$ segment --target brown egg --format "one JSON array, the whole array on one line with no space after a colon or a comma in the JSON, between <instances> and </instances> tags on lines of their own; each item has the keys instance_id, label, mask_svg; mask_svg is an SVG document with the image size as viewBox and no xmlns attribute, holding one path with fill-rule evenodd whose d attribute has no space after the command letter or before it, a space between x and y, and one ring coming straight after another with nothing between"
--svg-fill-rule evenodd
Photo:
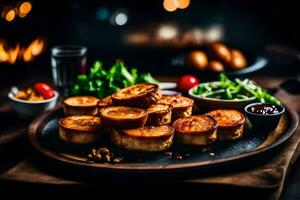
<instances>
[{"instance_id":1,"label":"brown egg","mask_svg":"<svg viewBox=\"0 0 300 200\"><path fill-rule=\"evenodd\" d=\"M234 49L232 49L231 52L231 58L232 58L230 62L228 63L228 67L232 69L242 69L246 67L247 65L247 61L245 57L241 51Z\"/></svg>"},{"instance_id":2,"label":"brown egg","mask_svg":"<svg viewBox=\"0 0 300 200\"><path fill-rule=\"evenodd\" d=\"M220 61L212 60L213 61L209 61L208 64L207 69L214 72L220 72L224 71L224 66Z\"/></svg>"},{"instance_id":3,"label":"brown egg","mask_svg":"<svg viewBox=\"0 0 300 200\"><path fill-rule=\"evenodd\" d=\"M219 60L226 63L230 62L231 58L231 53L229 49L224 45L220 43L213 43L215 44L211 45L210 50L210 57L213 59Z\"/></svg>"},{"instance_id":4,"label":"brown egg","mask_svg":"<svg viewBox=\"0 0 300 200\"><path fill-rule=\"evenodd\" d=\"M187 65L200 70L204 70L207 66L208 61L207 57L205 53L201 51L191 51L186 57L186 63Z\"/></svg>"}]
</instances>

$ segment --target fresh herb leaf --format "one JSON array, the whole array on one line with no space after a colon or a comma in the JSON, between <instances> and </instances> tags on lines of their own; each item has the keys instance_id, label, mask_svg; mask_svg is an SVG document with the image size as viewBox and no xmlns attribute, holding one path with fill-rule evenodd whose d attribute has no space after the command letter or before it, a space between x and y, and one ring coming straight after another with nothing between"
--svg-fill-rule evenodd
<instances>
[{"instance_id":1,"label":"fresh herb leaf","mask_svg":"<svg viewBox=\"0 0 300 200\"><path fill-rule=\"evenodd\" d=\"M271 95L265 90L257 85L252 81L248 79L242 80L238 78L231 80L227 77L225 73L219 73L219 81L199 84L197 88L192 92L196 95L199 95L208 97L213 98L228 99L226 100L237 99L248 99L254 97L261 102L267 102L276 104L280 106L281 102L278 99Z\"/></svg>"},{"instance_id":2,"label":"fresh herb leaf","mask_svg":"<svg viewBox=\"0 0 300 200\"><path fill-rule=\"evenodd\" d=\"M103 98L123 88L134 84L141 83L153 83L157 84L159 82L152 77L150 73L142 74L138 74L137 68L132 68L129 71L122 60L117 60L113 66L107 70L105 70L101 61L96 61L90 69L88 73L84 74L78 75L71 89L71 95L75 96L78 95L92 95L101 98Z\"/></svg>"}]
</instances>

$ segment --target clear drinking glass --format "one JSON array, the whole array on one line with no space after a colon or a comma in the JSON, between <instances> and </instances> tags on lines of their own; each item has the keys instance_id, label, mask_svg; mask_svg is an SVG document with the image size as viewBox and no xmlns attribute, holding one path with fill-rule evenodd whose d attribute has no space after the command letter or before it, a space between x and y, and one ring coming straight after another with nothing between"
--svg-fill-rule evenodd
<instances>
[{"instance_id":1,"label":"clear drinking glass","mask_svg":"<svg viewBox=\"0 0 300 200\"><path fill-rule=\"evenodd\" d=\"M69 45L62 46L56 46L51 49L51 58L52 72L53 80L55 85L58 89L61 95L65 97L69 96L71 87L77 74L86 73L86 62L87 48L83 46Z\"/></svg>"}]
</instances>

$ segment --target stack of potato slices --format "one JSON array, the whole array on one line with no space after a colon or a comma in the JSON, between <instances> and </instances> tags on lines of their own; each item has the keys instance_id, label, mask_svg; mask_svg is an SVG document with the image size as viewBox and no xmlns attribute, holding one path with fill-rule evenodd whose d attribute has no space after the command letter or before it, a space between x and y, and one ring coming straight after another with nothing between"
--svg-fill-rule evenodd
<instances>
[{"instance_id":1,"label":"stack of potato slices","mask_svg":"<svg viewBox=\"0 0 300 200\"><path fill-rule=\"evenodd\" d=\"M131 150L149 152L156 152L163 151L171 147L174 138L177 143L187 145L207 145L215 141L219 136L221 140L235 139L242 136L244 119L242 114L237 111L230 111L224 110L211 112L206 115L202 115L192 116L193 100L189 98L181 96L162 96L158 86L154 84L137 84L125 88L101 100L94 97L81 96L66 98L63 105L66 117L59 121L59 135L61 139L67 142L78 143L92 143L96 142L103 136L108 134L112 143L124 149ZM218 123L220 122L222 128L220 134L218 132ZM225 126L230 122L231 124L227 126L232 128L230 130Z\"/></svg>"}]
</instances>

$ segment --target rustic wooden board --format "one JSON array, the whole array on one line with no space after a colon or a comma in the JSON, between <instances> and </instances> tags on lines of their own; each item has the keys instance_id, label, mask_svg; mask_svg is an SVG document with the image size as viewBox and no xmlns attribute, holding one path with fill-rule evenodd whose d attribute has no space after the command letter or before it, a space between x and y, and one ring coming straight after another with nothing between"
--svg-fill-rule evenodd
<instances>
[{"instance_id":1,"label":"rustic wooden board","mask_svg":"<svg viewBox=\"0 0 300 200\"><path fill-rule=\"evenodd\" d=\"M7 102L0 105L0 119L1 123L0 132L0 145L5 145L14 142L23 136L26 136L27 130L30 123L30 120L26 119L23 119L18 116L17 113L13 111L10 105Z\"/></svg>"}]
</instances>

